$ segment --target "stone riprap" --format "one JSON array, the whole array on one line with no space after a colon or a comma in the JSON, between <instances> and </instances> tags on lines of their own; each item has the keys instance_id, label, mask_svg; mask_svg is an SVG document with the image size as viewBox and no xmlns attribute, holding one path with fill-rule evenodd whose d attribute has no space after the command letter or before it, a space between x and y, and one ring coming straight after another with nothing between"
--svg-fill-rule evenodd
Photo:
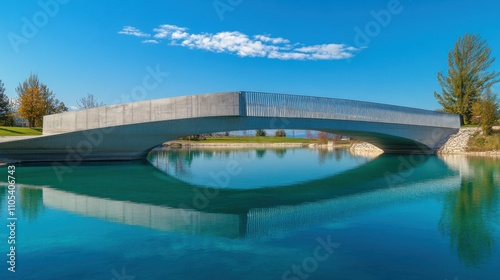
<instances>
[{"instance_id":1,"label":"stone riprap","mask_svg":"<svg viewBox=\"0 0 500 280\"><path fill-rule=\"evenodd\" d=\"M450 154L467 153L467 147L469 139L476 133L480 130L477 128L462 128L455 134L451 135L447 141L441 147L437 152L438 153L446 154Z\"/></svg>"}]
</instances>

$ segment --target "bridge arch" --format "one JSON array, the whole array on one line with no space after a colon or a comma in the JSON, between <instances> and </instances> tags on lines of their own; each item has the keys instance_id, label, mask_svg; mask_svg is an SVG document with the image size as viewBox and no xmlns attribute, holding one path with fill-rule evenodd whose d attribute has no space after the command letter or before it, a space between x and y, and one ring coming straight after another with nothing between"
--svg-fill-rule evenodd
<instances>
[{"instance_id":1,"label":"bridge arch","mask_svg":"<svg viewBox=\"0 0 500 280\"><path fill-rule=\"evenodd\" d=\"M159 99L107 106L46 116L44 118L43 136L34 138L0 143L0 160L15 161L48 161L125 160L145 157L151 149L166 141L173 140L189 135L225 131L263 129L308 129L329 132L353 137L373 144L388 153L433 153L452 134L457 132L460 124L458 116L431 111L398 106L358 101L319 97L240 91Z\"/></svg>"}]
</instances>

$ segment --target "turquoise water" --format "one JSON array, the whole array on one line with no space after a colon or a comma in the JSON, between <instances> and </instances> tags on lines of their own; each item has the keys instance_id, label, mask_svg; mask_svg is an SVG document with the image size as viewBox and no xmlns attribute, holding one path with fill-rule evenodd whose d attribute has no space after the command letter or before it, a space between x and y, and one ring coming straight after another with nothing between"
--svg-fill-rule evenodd
<instances>
[{"instance_id":1,"label":"turquoise water","mask_svg":"<svg viewBox=\"0 0 500 280\"><path fill-rule=\"evenodd\" d=\"M500 260L500 159L486 158L382 155L378 157L350 154L347 150L269 149L265 150L190 150L152 151L148 161L121 163L112 162L85 164L71 167L63 174L50 165L16 165L16 273L8 272L8 211L7 167L0 168L0 183L0 219L3 223L0 244L3 268L0 272L0 279L302 279L497 279Z\"/></svg>"}]
</instances>

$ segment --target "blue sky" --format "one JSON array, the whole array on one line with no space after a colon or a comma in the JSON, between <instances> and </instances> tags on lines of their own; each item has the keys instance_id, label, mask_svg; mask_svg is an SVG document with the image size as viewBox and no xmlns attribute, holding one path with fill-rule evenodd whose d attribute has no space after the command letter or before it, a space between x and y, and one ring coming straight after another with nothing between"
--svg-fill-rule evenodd
<instances>
[{"instance_id":1,"label":"blue sky","mask_svg":"<svg viewBox=\"0 0 500 280\"><path fill-rule=\"evenodd\" d=\"M15 87L32 73L37 73L39 77L68 107L76 105L76 100L90 93L106 104L214 92L242 90L275 92L354 99L430 109L440 108L432 93L440 88L436 78L437 71L447 70L447 53L458 37L468 32L481 35L492 48L494 56L500 57L500 2L492 0L477 1L383 0L361 1L224 0L148 1L113 1L55 0L28 1L2 0L0 6L2 13L0 29L0 79L4 82L9 97L16 97ZM492 70L500 71L500 60L493 64ZM493 90L500 92L498 84Z\"/></svg>"}]
</instances>

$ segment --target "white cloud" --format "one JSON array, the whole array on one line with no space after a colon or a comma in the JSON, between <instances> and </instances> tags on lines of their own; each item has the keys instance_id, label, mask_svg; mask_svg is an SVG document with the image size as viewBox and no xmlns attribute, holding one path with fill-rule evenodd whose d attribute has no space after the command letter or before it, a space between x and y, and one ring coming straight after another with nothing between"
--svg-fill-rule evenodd
<instances>
[{"instance_id":1,"label":"white cloud","mask_svg":"<svg viewBox=\"0 0 500 280\"><path fill-rule=\"evenodd\" d=\"M184 32L188 29L173 25L163 24L165 25L161 25L153 31L157 33L154 36L156 39L171 38L175 40L178 39L184 38L188 36L188 33Z\"/></svg>"},{"instance_id":2,"label":"white cloud","mask_svg":"<svg viewBox=\"0 0 500 280\"><path fill-rule=\"evenodd\" d=\"M181 27L174 25L165 24L153 29L154 33L152 40L143 40L142 43L156 44L162 41L166 41L170 45L187 47L191 49L198 49L218 53L229 53L237 55L241 57L264 57L272 59L289 60L330 60L347 59L352 57L361 49L341 44L337 44L333 43L308 46L298 43L291 44L290 40L279 37L274 38L268 35L255 35L250 37L247 35L237 31L227 31L216 33L198 33L200 34L189 33L187 28ZM141 32L138 28L130 26L126 26L118 33L139 37L149 37L152 35Z\"/></svg>"},{"instance_id":3,"label":"white cloud","mask_svg":"<svg viewBox=\"0 0 500 280\"><path fill-rule=\"evenodd\" d=\"M267 56L270 58L272 58L284 60L303 60L307 59L307 55L303 53L291 52L272 52Z\"/></svg>"},{"instance_id":4,"label":"white cloud","mask_svg":"<svg viewBox=\"0 0 500 280\"><path fill-rule=\"evenodd\" d=\"M120 34L129 35L137 37L149 37L152 35L145 33L141 32L140 30L134 27L130 26L124 26L123 29L118 32Z\"/></svg>"},{"instance_id":5,"label":"white cloud","mask_svg":"<svg viewBox=\"0 0 500 280\"><path fill-rule=\"evenodd\" d=\"M145 40L141 41L141 43L150 44L156 44L160 43L156 40L152 39L147 39L149 40Z\"/></svg>"},{"instance_id":6,"label":"white cloud","mask_svg":"<svg viewBox=\"0 0 500 280\"><path fill-rule=\"evenodd\" d=\"M354 49L353 47L347 47L341 44L324 44L322 45L317 45L305 47L297 48L296 51L304 53L309 56L316 59L345 59L353 57L353 53Z\"/></svg>"},{"instance_id":7,"label":"white cloud","mask_svg":"<svg viewBox=\"0 0 500 280\"><path fill-rule=\"evenodd\" d=\"M254 37L257 41L258 40L265 42L269 42L273 44L286 44L290 43L290 41L286 39L280 37L276 38L274 38L264 35L254 35Z\"/></svg>"}]
</instances>

